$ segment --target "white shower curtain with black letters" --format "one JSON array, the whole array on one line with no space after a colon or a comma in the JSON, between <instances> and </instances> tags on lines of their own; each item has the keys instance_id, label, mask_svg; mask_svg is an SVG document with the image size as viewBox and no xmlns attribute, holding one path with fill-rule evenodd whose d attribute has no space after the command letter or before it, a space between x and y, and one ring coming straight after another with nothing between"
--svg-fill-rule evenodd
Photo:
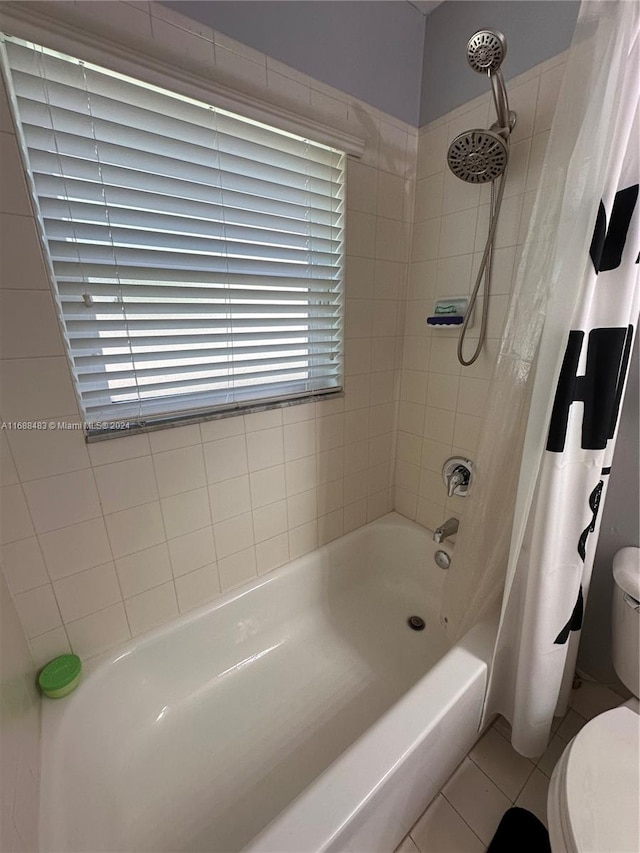
<instances>
[{"instance_id":1,"label":"white shower curtain with black letters","mask_svg":"<svg viewBox=\"0 0 640 853\"><path fill-rule=\"evenodd\" d=\"M616 436L616 429L640 306L640 205L637 192L640 178L640 4L614 0L607 2L583 2L567 64L528 235L518 273L478 451L473 499L461 525L443 606L448 633L456 638L493 606L505 586L484 719L501 712L512 724L512 745L529 758L544 752L559 698L572 673Z\"/></svg>"}]
</instances>

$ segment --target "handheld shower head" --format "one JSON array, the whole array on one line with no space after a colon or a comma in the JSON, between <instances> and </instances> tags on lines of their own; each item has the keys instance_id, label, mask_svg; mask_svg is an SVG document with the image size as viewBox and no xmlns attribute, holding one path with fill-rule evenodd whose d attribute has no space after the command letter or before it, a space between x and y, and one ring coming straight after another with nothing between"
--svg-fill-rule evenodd
<instances>
[{"instance_id":1,"label":"handheld shower head","mask_svg":"<svg viewBox=\"0 0 640 853\"><path fill-rule=\"evenodd\" d=\"M455 176L468 183L484 183L496 180L505 171L508 160L508 150L505 142L500 135L490 130L476 129L462 133L453 140L449 147L447 157L449 167Z\"/></svg>"},{"instance_id":2,"label":"handheld shower head","mask_svg":"<svg viewBox=\"0 0 640 853\"><path fill-rule=\"evenodd\" d=\"M485 30L480 30L470 37L467 46L467 59L472 69L479 73L495 73L500 67L507 53L507 46L505 37L497 31Z\"/></svg>"},{"instance_id":3,"label":"handheld shower head","mask_svg":"<svg viewBox=\"0 0 640 853\"><path fill-rule=\"evenodd\" d=\"M511 113L509 109L505 85L500 68L507 52L507 45L505 37L499 31L481 30L471 36L467 44L467 60L471 68L476 72L488 74L491 83L495 107L498 118L499 130L504 136L508 135L515 122L515 114Z\"/></svg>"}]
</instances>

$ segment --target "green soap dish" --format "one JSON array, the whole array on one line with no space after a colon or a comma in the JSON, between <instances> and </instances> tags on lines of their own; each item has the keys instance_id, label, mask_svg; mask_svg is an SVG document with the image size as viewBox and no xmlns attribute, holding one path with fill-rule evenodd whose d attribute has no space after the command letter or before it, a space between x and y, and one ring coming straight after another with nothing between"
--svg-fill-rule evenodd
<instances>
[{"instance_id":1,"label":"green soap dish","mask_svg":"<svg viewBox=\"0 0 640 853\"><path fill-rule=\"evenodd\" d=\"M56 699L65 697L76 688L80 679L82 666L79 656L72 654L65 654L54 659L45 666L39 675L38 682L43 693L50 698Z\"/></svg>"}]
</instances>

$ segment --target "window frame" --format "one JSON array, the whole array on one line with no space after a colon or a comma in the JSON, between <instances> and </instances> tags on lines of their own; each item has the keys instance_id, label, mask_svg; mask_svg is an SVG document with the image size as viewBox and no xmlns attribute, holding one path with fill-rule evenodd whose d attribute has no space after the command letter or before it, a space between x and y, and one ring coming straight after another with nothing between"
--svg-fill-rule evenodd
<instances>
[{"instance_id":1,"label":"window frame","mask_svg":"<svg viewBox=\"0 0 640 853\"><path fill-rule=\"evenodd\" d=\"M138 49L133 60L126 48L100 35L72 28L39 14L22 9L17 11L15 26L8 28L3 20L2 28L7 34L83 60L187 98L191 98L300 136L306 136L332 148L340 148L348 156L361 157L365 145L362 139L273 105L264 100L235 90L153 57ZM341 368L342 385L340 389L326 389L263 402L258 399L194 412L163 414L147 418L142 422L133 422L125 429L85 430L85 438L89 442L222 418L342 396L344 392L344 332L345 296L343 287L341 301L341 321L342 327ZM17 131L24 162L28 164L25 141L19 125ZM56 293L55 279L45 245L45 253L52 289ZM26 171L30 191L34 201L36 197L28 167ZM38 221L39 239L44 243L43 222ZM84 407L75 381L74 387L82 413ZM75 380L75 370L68 351L67 360ZM342 258L342 281L346 254L343 249ZM36 219L40 220L38 206L35 202ZM346 163L344 177L344 191L346 196ZM346 198L344 198L344 211L346 232ZM15 97L7 86L10 98ZM11 109L17 110L14 102Z\"/></svg>"}]
</instances>

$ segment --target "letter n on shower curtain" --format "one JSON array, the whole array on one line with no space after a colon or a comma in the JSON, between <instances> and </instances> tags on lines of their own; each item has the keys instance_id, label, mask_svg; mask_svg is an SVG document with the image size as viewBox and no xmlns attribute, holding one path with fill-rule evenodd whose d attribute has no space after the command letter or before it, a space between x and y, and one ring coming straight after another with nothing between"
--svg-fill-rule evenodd
<instances>
[{"instance_id":1,"label":"letter n on shower curtain","mask_svg":"<svg viewBox=\"0 0 640 853\"><path fill-rule=\"evenodd\" d=\"M635 3L585 3L582 8L573 49L581 54L575 62L601 62L593 95L604 111L614 97L617 105L609 111L610 126L581 127L573 158L574 181L595 182L597 214L591 218L591 232L580 250L583 256L560 264L561 271L552 288L573 291L572 299L548 297L547 324L555 327L555 340L561 347L551 368L552 355L539 356L530 411L545 409L545 430L537 449L527 432L522 470L526 472L526 453L530 453L528 483L519 484L508 574L486 713L503 713L512 723L512 742L520 753L532 757L541 754L546 746L566 666L573 668L613 454L617 425L640 307L640 226L639 11ZM585 193L584 185L566 188L568 192ZM572 93L564 91L558 104L567 103ZM597 102L585 114L598 115ZM544 353L546 325L539 353ZM561 245L554 248L559 257L565 248ZM593 159L589 154L589 145L595 145Z\"/></svg>"}]
</instances>

